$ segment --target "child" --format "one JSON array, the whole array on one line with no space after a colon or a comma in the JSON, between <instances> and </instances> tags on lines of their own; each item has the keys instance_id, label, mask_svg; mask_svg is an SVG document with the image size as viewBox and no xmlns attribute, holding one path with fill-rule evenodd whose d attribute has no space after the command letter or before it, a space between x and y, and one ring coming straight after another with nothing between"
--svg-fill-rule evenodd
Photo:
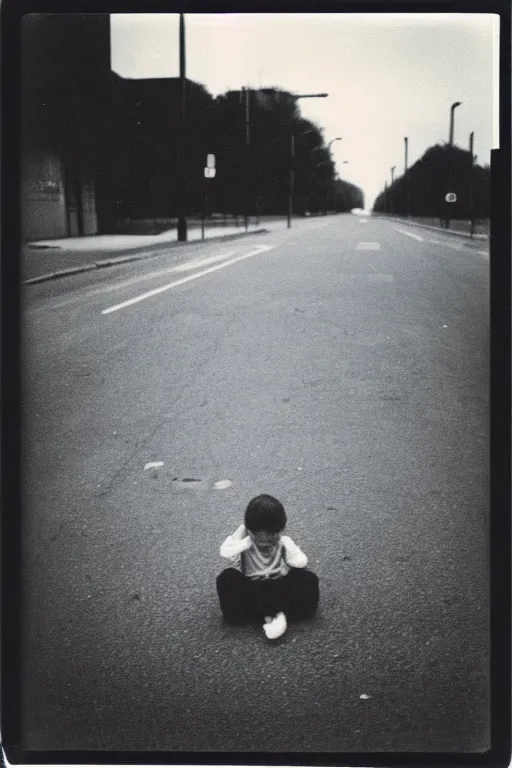
<instances>
[{"instance_id":1,"label":"child","mask_svg":"<svg viewBox=\"0 0 512 768\"><path fill-rule=\"evenodd\" d=\"M287 629L287 618L298 620L311 617L316 611L319 598L318 577L312 571L304 570L308 559L290 537L283 535L287 520L285 511L281 503L271 496L265 494L252 499L247 506L244 523L231 535L227 537L220 549L221 556L231 560L231 565L217 577L217 588L221 609L225 619L231 623L241 623L251 619L264 620L263 628L267 637L273 639L280 637Z\"/></svg>"}]
</instances>

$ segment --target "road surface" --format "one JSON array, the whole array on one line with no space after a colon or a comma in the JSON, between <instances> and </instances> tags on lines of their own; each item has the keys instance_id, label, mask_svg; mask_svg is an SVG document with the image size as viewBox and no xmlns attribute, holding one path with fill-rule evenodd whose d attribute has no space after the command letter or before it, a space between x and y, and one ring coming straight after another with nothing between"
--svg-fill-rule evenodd
<instances>
[{"instance_id":1,"label":"road surface","mask_svg":"<svg viewBox=\"0 0 512 768\"><path fill-rule=\"evenodd\" d=\"M489 747L488 407L489 261L483 248L398 222L344 215L297 223L293 228L231 242L192 246L181 263L170 262L165 252L146 260L24 288L24 492L24 749L288 751L479 751ZM247 500L264 491L282 500L289 516L288 532L302 548L320 579L321 607L313 622L292 625L280 642L270 644L259 627L234 628L223 625L215 592L215 578L222 566L219 543L240 524ZM221 491L213 485L221 479L232 483Z\"/></svg>"}]
</instances>

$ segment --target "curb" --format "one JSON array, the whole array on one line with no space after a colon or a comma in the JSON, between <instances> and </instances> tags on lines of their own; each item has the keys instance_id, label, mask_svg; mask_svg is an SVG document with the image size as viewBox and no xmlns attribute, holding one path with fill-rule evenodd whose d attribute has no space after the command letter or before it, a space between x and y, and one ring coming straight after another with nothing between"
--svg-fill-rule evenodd
<instances>
[{"instance_id":1,"label":"curb","mask_svg":"<svg viewBox=\"0 0 512 768\"><path fill-rule=\"evenodd\" d=\"M22 285L30 285L48 281L54 279L93 270L94 269L99 269L153 257L158 255L161 250L178 246L197 245L213 241L226 241L257 234L267 233L270 231L263 228L249 232L245 232L227 235L223 235L206 238L203 240L192 240L184 242L180 241L171 241L168 243L156 244L156 246L142 246L132 249L125 249L125 252L137 251L132 255L110 258L75 267L71 267L24 280L21 281ZM143 253L140 251L144 249ZM151 248L150 252L147 251Z\"/></svg>"},{"instance_id":2,"label":"curb","mask_svg":"<svg viewBox=\"0 0 512 768\"><path fill-rule=\"evenodd\" d=\"M394 221L412 226L416 226L428 229L442 233L456 236L463 237L469 240L474 240L476 239L485 241L489 240L488 236L483 234L474 234L472 239L469 233L466 233L425 224L407 219L385 217L381 217L387 221Z\"/></svg>"}]
</instances>

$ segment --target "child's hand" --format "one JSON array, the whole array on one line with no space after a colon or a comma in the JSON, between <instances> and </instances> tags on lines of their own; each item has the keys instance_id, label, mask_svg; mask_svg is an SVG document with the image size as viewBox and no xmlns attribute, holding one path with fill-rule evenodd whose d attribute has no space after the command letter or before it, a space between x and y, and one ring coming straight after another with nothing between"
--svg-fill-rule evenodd
<instances>
[{"instance_id":1,"label":"child's hand","mask_svg":"<svg viewBox=\"0 0 512 768\"><path fill-rule=\"evenodd\" d=\"M241 525L237 530L224 541L220 548L220 555L223 557L230 558L235 557L252 546L252 540L247 534L245 525Z\"/></svg>"},{"instance_id":2,"label":"child's hand","mask_svg":"<svg viewBox=\"0 0 512 768\"><path fill-rule=\"evenodd\" d=\"M237 540L241 540L245 538L247 536L247 532L244 524L241 524L232 535L233 539Z\"/></svg>"}]
</instances>

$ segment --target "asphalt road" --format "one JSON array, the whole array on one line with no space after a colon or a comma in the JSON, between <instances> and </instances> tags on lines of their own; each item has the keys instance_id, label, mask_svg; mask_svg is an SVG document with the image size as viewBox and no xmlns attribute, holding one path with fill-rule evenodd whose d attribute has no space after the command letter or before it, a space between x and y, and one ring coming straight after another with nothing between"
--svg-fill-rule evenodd
<instances>
[{"instance_id":1,"label":"asphalt road","mask_svg":"<svg viewBox=\"0 0 512 768\"><path fill-rule=\"evenodd\" d=\"M24 315L24 632L24 748L221 751L476 751L489 746L488 521L488 436L489 260L483 251L411 226L347 215L303 222L292 229L232 242L189 246L184 263L176 264L163 252L148 260L26 287ZM288 532L303 549L320 579L321 607L313 622L293 625L279 642L269 643L259 627L234 628L223 625L215 592L215 576L225 564L218 552L221 541L239 525L248 499L263 491L279 497L289 514ZM222 478L232 482L227 490L213 488ZM143 469L148 462L165 462L159 469Z\"/></svg>"}]
</instances>

